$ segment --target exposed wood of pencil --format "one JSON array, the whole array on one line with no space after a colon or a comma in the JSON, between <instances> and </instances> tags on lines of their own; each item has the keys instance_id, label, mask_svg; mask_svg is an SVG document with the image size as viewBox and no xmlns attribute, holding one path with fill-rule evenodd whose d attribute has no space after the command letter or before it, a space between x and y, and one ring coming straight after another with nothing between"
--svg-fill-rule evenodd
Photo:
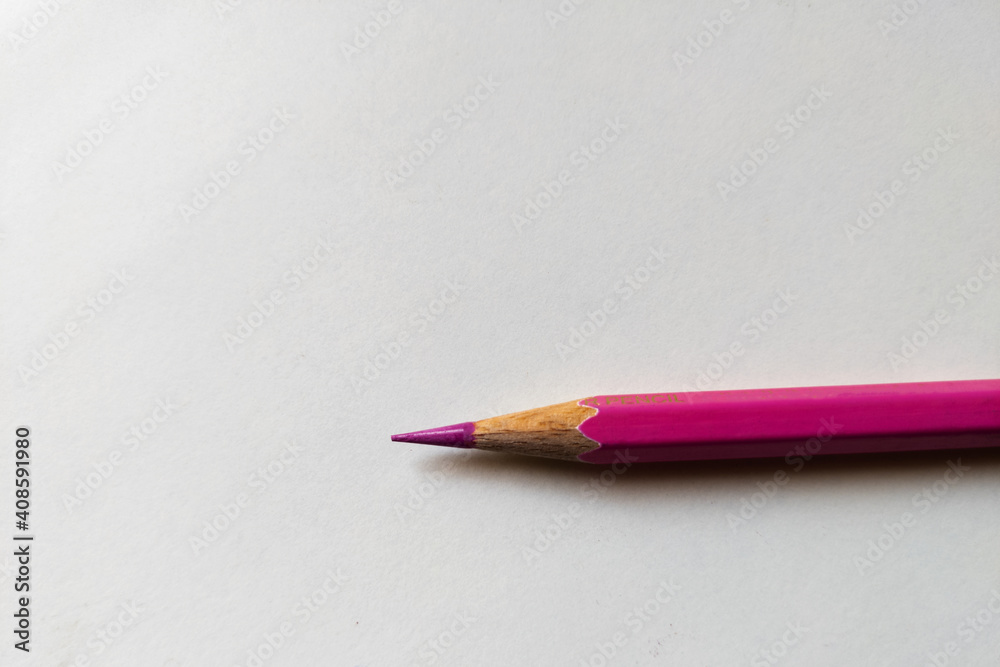
<instances>
[{"instance_id":1,"label":"exposed wood of pencil","mask_svg":"<svg viewBox=\"0 0 1000 667\"><path fill-rule=\"evenodd\" d=\"M598 447L598 443L584 436L576 427L584 421L598 412L596 408L579 405L574 401L486 419L475 422L474 447L479 449L570 460L576 460L579 455Z\"/></svg>"}]
</instances>

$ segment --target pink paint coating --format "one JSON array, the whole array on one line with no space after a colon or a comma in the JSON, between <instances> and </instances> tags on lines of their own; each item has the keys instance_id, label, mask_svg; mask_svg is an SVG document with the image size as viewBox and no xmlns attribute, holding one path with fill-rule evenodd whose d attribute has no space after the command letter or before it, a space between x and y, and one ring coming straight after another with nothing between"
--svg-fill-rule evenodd
<instances>
[{"instance_id":1,"label":"pink paint coating","mask_svg":"<svg viewBox=\"0 0 1000 667\"><path fill-rule=\"evenodd\" d=\"M579 404L598 408L598 412L578 426L581 433L601 446L578 457L590 463L612 463L627 449L632 461L665 461L798 456L820 454L903 451L966 447L1000 447L1000 380L938 382L599 396L580 400Z\"/></svg>"},{"instance_id":2,"label":"pink paint coating","mask_svg":"<svg viewBox=\"0 0 1000 667\"><path fill-rule=\"evenodd\" d=\"M392 435L391 440L395 441L437 445L461 448L471 448L475 426L471 421L447 426L434 428L421 431L402 434Z\"/></svg>"}]
</instances>

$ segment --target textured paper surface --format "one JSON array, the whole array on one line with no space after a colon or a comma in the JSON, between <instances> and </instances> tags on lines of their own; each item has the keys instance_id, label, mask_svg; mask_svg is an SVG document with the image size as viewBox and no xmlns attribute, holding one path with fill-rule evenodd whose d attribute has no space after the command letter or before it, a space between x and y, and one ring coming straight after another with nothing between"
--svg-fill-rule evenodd
<instances>
[{"instance_id":1,"label":"textured paper surface","mask_svg":"<svg viewBox=\"0 0 1000 667\"><path fill-rule=\"evenodd\" d=\"M999 455L955 454L606 469L390 443L390 435L599 394L1000 377L999 11L995 3L631 3L220 3L10 3L2 14L2 319L6 376L0 470L0 634L3 665L348 665L987 665L1000 660ZM13 433L18 424L32 429L32 653L13 650Z\"/></svg>"}]
</instances>

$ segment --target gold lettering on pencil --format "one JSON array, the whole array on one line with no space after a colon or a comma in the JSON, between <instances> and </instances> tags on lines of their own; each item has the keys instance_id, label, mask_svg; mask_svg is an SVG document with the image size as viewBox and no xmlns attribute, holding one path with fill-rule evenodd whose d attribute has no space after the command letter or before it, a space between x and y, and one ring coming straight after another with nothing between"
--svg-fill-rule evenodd
<instances>
[{"instance_id":1,"label":"gold lettering on pencil","mask_svg":"<svg viewBox=\"0 0 1000 667\"><path fill-rule=\"evenodd\" d=\"M675 393L665 393L661 394L643 394L613 395L597 397L593 396L582 399L577 403L578 405L598 408L602 406L611 405L639 405L643 404L650 405L667 403L672 402L686 402L684 398L679 394Z\"/></svg>"}]
</instances>

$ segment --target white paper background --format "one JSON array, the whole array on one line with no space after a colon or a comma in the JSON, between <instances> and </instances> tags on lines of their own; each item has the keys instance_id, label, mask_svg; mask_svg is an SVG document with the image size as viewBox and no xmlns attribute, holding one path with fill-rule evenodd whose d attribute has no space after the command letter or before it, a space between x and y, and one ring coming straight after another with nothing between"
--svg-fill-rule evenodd
<instances>
[{"instance_id":1,"label":"white paper background","mask_svg":"<svg viewBox=\"0 0 1000 667\"><path fill-rule=\"evenodd\" d=\"M0 538L13 545L13 428L33 430L33 652L13 650L13 547L0 560L1 663L13 665L860 665L995 665L1000 657L1000 584L996 452L964 453L965 476L944 483L950 453L810 461L799 473L780 461L655 466L603 477L601 468L394 444L388 435L605 393L659 391L699 388L815 385L1000 377L1000 277L983 261L1000 255L1000 69L997 3L848 3L762 2L582 4L565 20L552 21L557 2L451 3L368 3L64 3L8 2L2 17L2 243L5 385ZM778 150L725 198L717 185L766 144ZM851 226L896 180L905 188L866 230ZM565 171L566 186L526 225L514 219ZM244 143L272 123L276 109L293 116L260 152ZM430 139L435 151L394 185L386 176ZM767 311L782 290L795 300L775 321ZM744 351L724 370L712 364L736 341ZM240 168L220 192L211 185L229 162ZM212 198L195 216L184 212L207 187ZM888 550L869 566L861 561L880 538ZM465 119L448 111L479 91ZM889 533L908 511L914 518L898 538ZM927 149L934 163L915 170L913 159ZM247 317L260 325L233 343Z\"/></svg>"}]
</instances>

